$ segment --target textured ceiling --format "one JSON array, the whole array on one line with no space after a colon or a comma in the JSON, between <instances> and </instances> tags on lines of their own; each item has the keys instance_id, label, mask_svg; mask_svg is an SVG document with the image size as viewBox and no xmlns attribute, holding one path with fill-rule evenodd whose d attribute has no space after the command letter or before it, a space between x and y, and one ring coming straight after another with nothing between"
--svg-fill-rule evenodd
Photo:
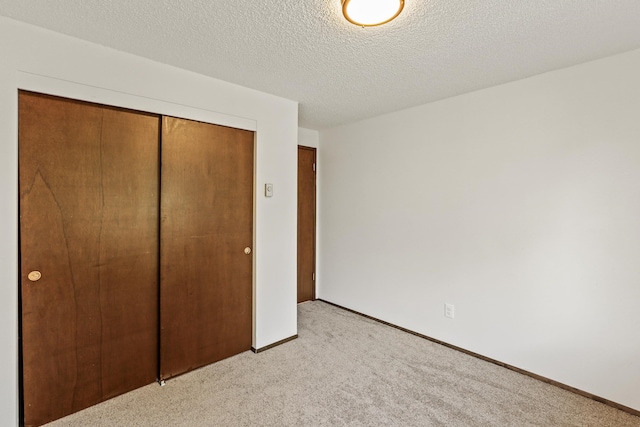
<instances>
[{"instance_id":1,"label":"textured ceiling","mask_svg":"<svg viewBox=\"0 0 640 427\"><path fill-rule=\"evenodd\" d=\"M630 50L640 48L640 0L405 0L405 9L398 19L382 27L360 28L348 23L340 14L340 0L52 0L0 0L1 15L206 75L300 102L300 126L322 129L429 102Z\"/></svg>"}]
</instances>

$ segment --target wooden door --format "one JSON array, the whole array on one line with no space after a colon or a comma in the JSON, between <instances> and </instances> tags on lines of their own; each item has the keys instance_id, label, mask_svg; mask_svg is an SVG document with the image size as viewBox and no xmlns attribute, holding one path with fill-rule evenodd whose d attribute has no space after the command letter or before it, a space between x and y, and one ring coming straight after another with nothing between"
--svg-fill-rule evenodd
<instances>
[{"instance_id":1,"label":"wooden door","mask_svg":"<svg viewBox=\"0 0 640 427\"><path fill-rule=\"evenodd\" d=\"M252 253L244 254L251 249L253 240L253 172L254 136L252 132L164 116L162 127L161 244L161 328L160 377L166 379L250 349L252 340Z\"/></svg>"},{"instance_id":2,"label":"wooden door","mask_svg":"<svg viewBox=\"0 0 640 427\"><path fill-rule=\"evenodd\" d=\"M315 232L316 222L316 148L300 147L298 149L298 200L297 263L297 299L298 303L315 299L315 258L316 236Z\"/></svg>"},{"instance_id":3,"label":"wooden door","mask_svg":"<svg viewBox=\"0 0 640 427\"><path fill-rule=\"evenodd\" d=\"M19 94L19 176L20 204L21 300L24 425L39 425L67 415L122 393L153 382L157 378L158 326L158 160L159 120L157 116L25 92Z\"/></svg>"}]
</instances>

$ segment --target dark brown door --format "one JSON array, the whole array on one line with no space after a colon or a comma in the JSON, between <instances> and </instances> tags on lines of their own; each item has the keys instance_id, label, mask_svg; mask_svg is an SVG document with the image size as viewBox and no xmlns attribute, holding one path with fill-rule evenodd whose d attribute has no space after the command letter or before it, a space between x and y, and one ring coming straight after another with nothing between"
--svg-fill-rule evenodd
<instances>
[{"instance_id":1,"label":"dark brown door","mask_svg":"<svg viewBox=\"0 0 640 427\"><path fill-rule=\"evenodd\" d=\"M298 303L315 299L315 255L316 189L316 148L298 147L298 196L297 267L297 287Z\"/></svg>"},{"instance_id":2,"label":"dark brown door","mask_svg":"<svg viewBox=\"0 0 640 427\"><path fill-rule=\"evenodd\" d=\"M158 282L158 158L159 120L157 116L24 92L19 94L19 166L23 379L24 425L39 425L77 411L119 394L153 382L157 378Z\"/></svg>"},{"instance_id":3,"label":"dark brown door","mask_svg":"<svg viewBox=\"0 0 640 427\"><path fill-rule=\"evenodd\" d=\"M161 248L161 332L160 373L163 380L250 349L252 340L252 254L247 252L251 251L253 239L253 174L254 136L252 132L164 116L162 127Z\"/></svg>"}]
</instances>

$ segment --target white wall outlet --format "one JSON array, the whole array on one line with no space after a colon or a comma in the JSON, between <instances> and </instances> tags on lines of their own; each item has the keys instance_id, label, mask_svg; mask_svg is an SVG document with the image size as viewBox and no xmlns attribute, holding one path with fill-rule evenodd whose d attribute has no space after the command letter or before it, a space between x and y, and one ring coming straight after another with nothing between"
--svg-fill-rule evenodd
<instances>
[{"instance_id":1,"label":"white wall outlet","mask_svg":"<svg viewBox=\"0 0 640 427\"><path fill-rule=\"evenodd\" d=\"M445 314L444 312L445 317L453 319L455 316L455 309L453 304L445 304Z\"/></svg>"},{"instance_id":2,"label":"white wall outlet","mask_svg":"<svg viewBox=\"0 0 640 427\"><path fill-rule=\"evenodd\" d=\"M265 186L265 197L273 197L273 184L269 183L266 183Z\"/></svg>"}]
</instances>

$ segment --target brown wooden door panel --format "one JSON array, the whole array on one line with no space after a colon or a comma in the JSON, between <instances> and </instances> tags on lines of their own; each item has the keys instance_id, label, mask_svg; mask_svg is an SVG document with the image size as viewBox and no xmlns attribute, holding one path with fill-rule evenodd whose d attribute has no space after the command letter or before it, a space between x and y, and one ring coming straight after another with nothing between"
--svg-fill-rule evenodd
<instances>
[{"instance_id":1,"label":"brown wooden door panel","mask_svg":"<svg viewBox=\"0 0 640 427\"><path fill-rule=\"evenodd\" d=\"M20 215L23 369L23 399L26 425L38 425L80 410L106 399L154 381L157 375L158 168L159 117L155 116L53 97L22 92L19 99ZM31 270L40 270L43 278L33 283L26 277Z\"/></svg>"},{"instance_id":2,"label":"brown wooden door panel","mask_svg":"<svg viewBox=\"0 0 640 427\"><path fill-rule=\"evenodd\" d=\"M162 127L161 246L161 328L160 375L163 380L250 349L252 332L252 254L244 255L244 249L253 245L253 169L254 137L252 132L164 116Z\"/></svg>"},{"instance_id":3,"label":"brown wooden door panel","mask_svg":"<svg viewBox=\"0 0 640 427\"><path fill-rule=\"evenodd\" d=\"M307 147L298 147L298 212L297 251L297 271L298 303L315 299L315 247L316 183L315 165L316 161L316 149Z\"/></svg>"}]
</instances>

